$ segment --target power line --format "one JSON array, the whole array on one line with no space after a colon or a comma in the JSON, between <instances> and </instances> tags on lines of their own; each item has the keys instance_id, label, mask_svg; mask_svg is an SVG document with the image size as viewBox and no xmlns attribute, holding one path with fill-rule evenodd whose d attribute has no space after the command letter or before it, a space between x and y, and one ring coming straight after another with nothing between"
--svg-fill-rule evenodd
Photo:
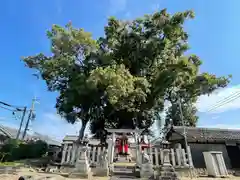
<instances>
[{"instance_id":1,"label":"power line","mask_svg":"<svg viewBox=\"0 0 240 180\"><path fill-rule=\"evenodd\" d=\"M0 107L0 108L13 112L17 111L16 110L12 110L12 109L1 106Z\"/></svg>"},{"instance_id":2,"label":"power line","mask_svg":"<svg viewBox=\"0 0 240 180\"><path fill-rule=\"evenodd\" d=\"M220 104L226 102L224 101L228 101L228 100L233 98L239 95L240 93L240 91L238 91L228 96L223 98L215 103L215 104L210 106L209 109L215 108L214 107L219 105Z\"/></svg>"},{"instance_id":3,"label":"power line","mask_svg":"<svg viewBox=\"0 0 240 180\"><path fill-rule=\"evenodd\" d=\"M238 92L233 94L229 96L228 96L221 101L219 102L221 103L216 103L213 107L212 105L212 109L211 107L207 112L209 112L217 109L222 106L227 104L239 98L240 98L240 92Z\"/></svg>"},{"instance_id":4,"label":"power line","mask_svg":"<svg viewBox=\"0 0 240 180\"><path fill-rule=\"evenodd\" d=\"M22 115L19 128L17 134L16 139L20 139L19 138L23 124L26 112L27 112L27 108L26 106L24 107L17 106L11 105L2 101L0 101L0 104L2 104L3 106L0 105L0 109L1 108L5 109L6 110L10 111L14 114L13 115L15 115L15 112L23 112ZM30 111L30 115L31 113L32 108ZM16 116L14 116L15 118L16 119L17 119ZM10 108L14 108L15 109L10 109ZM5 106L7 107L4 107ZM25 131L24 132L25 134Z\"/></svg>"},{"instance_id":5,"label":"power line","mask_svg":"<svg viewBox=\"0 0 240 180\"><path fill-rule=\"evenodd\" d=\"M2 101L0 101L0 104L3 104L5 106L12 107L17 109L22 108L23 109L25 107L21 106L18 106L12 105Z\"/></svg>"},{"instance_id":6,"label":"power line","mask_svg":"<svg viewBox=\"0 0 240 180\"><path fill-rule=\"evenodd\" d=\"M211 106L213 107L209 109L208 112L216 109L224 105L229 103L230 102L231 102L239 98L240 97L240 93L237 94L233 96L229 96L224 99L222 99L224 100L219 103L217 103L213 106Z\"/></svg>"}]
</instances>

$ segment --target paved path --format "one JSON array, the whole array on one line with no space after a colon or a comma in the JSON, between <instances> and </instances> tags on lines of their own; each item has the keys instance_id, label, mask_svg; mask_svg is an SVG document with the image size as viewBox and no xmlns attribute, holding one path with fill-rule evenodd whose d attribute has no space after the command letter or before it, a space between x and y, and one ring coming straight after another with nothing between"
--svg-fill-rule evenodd
<instances>
[{"instance_id":1,"label":"paved path","mask_svg":"<svg viewBox=\"0 0 240 180\"><path fill-rule=\"evenodd\" d=\"M135 162L128 162L130 161L123 156L119 156L118 159L118 161L114 163L114 168L115 166L114 171L115 175L110 178L110 180L129 180L140 179L135 177L134 178L132 171L133 173L133 168L135 164Z\"/></svg>"}]
</instances>

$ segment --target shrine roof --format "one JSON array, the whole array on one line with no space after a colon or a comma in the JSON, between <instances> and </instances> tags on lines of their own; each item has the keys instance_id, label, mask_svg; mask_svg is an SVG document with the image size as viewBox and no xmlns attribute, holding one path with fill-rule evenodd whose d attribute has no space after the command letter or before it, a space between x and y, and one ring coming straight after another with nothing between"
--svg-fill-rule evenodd
<instances>
[{"instance_id":1,"label":"shrine roof","mask_svg":"<svg viewBox=\"0 0 240 180\"><path fill-rule=\"evenodd\" d=\"M187 138L189 142L199 141L203 142L204 141L240 141L240 130L236 129L227 129L211 128L193 127L186 127L186 132ZM173 126L172 131L171 129L168 135L169 137L169 141L173 141L177 139L177 134L178 135L180 135L178 137L183 138L183 136L184 128L181 126Z\"/></svg>"},{"instance_id":2,"label":"shrine roof","mask_svg":"<svg viewBox=\"0 0 240 180\"><path fill-rule=\"evenodd\" d=\"M65 142L72 142L77 140L78 138L78 136L74 135L67 135L63 138L62 142L63 140L63 144ZM91 137L89 139L89 144L96 144L100 142L99 139L98 139ZM111 138L111 136L107 136L110 138Z\"/></svg>"},{"instance_id":3,"label":"shrine roof","mask_svg":"<svg viewBox=\"0 0 240 180\"><path fill-rule=\"evenodd\" d=\"M135 132L139 133L140 131L140 133L144 130L138 129L107 129L106 128L107 132L112 133L119 133L123 134L124 133L137 133Z\"/></svg>"}]
</instances>

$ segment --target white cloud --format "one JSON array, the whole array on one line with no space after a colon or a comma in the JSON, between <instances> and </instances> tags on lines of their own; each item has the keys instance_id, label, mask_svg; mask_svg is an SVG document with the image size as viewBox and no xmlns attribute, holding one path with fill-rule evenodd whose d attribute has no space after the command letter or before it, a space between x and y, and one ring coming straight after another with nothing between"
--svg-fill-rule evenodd
<instances>
[{"instance_id":1,"label":"white cloud","mask_svg":"<svg viewBox=\"0 0 240 180\"><path fill-rule=\"evenodd\" d=\"M240 85L239 85L237 86L236 86L225 88L208 96L209 95L206 95L200 96L196 104L196 106L199 112L210 113L220 113L225 112L230 110L239 109L240 107Z\"/></svg>"},{"instance_id":2,"label":"white cloud","mask_svg":"<svg viewBox=\"0 0 240 180\"><path fill-rule=\"evenodd\" d=\"M110 3L109 7L109 11L110 15L114 15L125 10L127 5L127 0L109 0L109 5Z\"/></svg>"}]
</instances>

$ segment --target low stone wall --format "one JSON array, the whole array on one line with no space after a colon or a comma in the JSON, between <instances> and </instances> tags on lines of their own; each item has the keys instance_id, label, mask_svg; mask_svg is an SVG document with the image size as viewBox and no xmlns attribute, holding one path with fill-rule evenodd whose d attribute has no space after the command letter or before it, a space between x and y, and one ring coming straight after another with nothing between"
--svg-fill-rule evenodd
<instances>
[{"instance_id":1,"label":"low stone wall","mask_svg":"<svg viewBox=\"0 0 240 180\"><path fill-rule=\"evenodd\" d=\"M178 173L179 177L204 177L208 175L207 169L205 168L193 168L190 173L190 169L188 168L175 168L175 171ZM233 170L228 170L228 174L230 175L234 175L235 173L235 171Z\"/></svg>"},{"instance_id":2,"label":"low stone wall","mask_svg":"<svg viewBox=\"0 0 240 180\"><path fill-rule=\"evenodd\" d=\"M189 177L196 178L200 176L206 176L207 174L207 170L203 168L199 169L191 168L193 169L185 168L175 168L175 173L176 171L178 175L181 179L181 177L186 177L184 178ZM161 169L159 168L154 168L159 171Z\"/></svg>"}]
</instances>

